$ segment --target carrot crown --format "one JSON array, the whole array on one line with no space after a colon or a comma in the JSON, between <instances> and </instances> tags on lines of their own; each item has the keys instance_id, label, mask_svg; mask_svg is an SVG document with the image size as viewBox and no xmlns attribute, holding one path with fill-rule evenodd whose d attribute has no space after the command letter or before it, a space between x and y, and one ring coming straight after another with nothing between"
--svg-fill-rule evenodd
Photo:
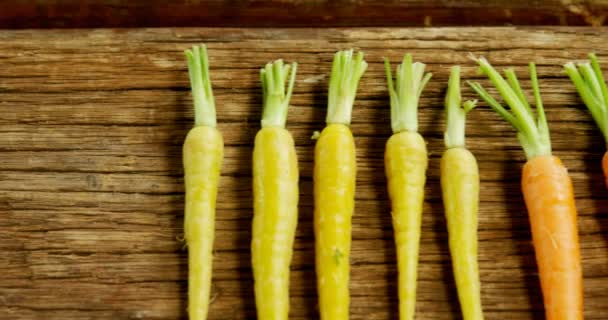
<instances>
[{"instance_id":1,"label":"carrot crown","mask_svg":"<svg viewBox=\"0 0 608 320\"><path fill-rule=\"evenodd\" d=\"M193 46L191 50L185 50L188 65L189 75L194 103L195 115L195 126L203 125L212 127L216 127L216 113L214 100L209 73L209 66L206 45Z\"/></svg>"},{"instance_id":2,"label":"carrot crown","mask_svg":"<svg viewBox=\"0 0 608 320\"><path fill-rule=\"evenodd\" d=\"M444 134L444 140L447 148L461 147L465 147L465 128L466 114L476 106L477 100L468 100L461 105L462 101L460 87L460 66L453 66L451 70L445 102L447 122L447 128Z\"/></svg>"},{"instance_id":3,"label":"carrot crown","mask_svg":"<svg viewBox=\"0 0 608 320\"><path fill-rule=\"evenodd\" d=\"M417 114L419 98L422 91L432 76L431 72L424 74L425 64L419 62L413 63L411 54L404 55L402 63L397 67L396 74L395 85L393 85L393 79L391 71L390 61L385 58L385 66L390 97L391 115L391 126L394 133L405 131L409 131L416 132L418 128Z\"/></svg>"},{"instance_id":4,"label":"carrot crown","mask_svg":"<svg viewBox=\"0 0 608 320\"><path fill-rule=\"evenodd\" d=\"M570 62L564 65L564 69L574 84L581 98L589 110L592 116L603 134L606 141L608 142L608 89L595 54L589 54L590 62L580 63L577 68L574 63Z\"/></svg>"},{"instance_id":5,"label":"carrot crown","mask_svg":"<svg viewBox=\"0 0 608 320\"><path fill-rule=\"evenodd\" d=\"M352 108L354 102L359 81L367 67L367 63L363 59L363 52L358 52L356 56L353 56L353 49L335 52L332 68L329 87L328 106L328 110L326 120L327 123L335 123L349 125L351 121Z\"/></svg>"},{"instance_id":6,"label":"carrot crown","mask_svg":"<svg viewBox=\"0 0 608 320\"><path fill-rule=\"evenodd\" d=\"M297 62L290 65L285 65L281 59L268 63L260 71L263 94L263 111L261 123L262 127L279 127L284 128L286 123L287 112L295 81L295 77L297 69ZM289 83L287 89L285 87L286 81L289 76Z\"/></svg>"},{"instance_id":7,"label":"carrot crown","mask_svg":"<svg viewBox=\"0 0 608 320\"><path fill-rule=\"evenodd\" d=\"M488 76L502 97L509 107L510 111L505 108L490 95L479 83L469 82L469 84L490 106L494 110L514 127L517 131L517 136L525 152L527 158L529 159L542 155L551 155L551 145L548 127L540 94L535 64L530 62L529 66L531 79L536 108L536 115L529 103L526 95L521 87L513 69L505 69L506 80L495 70L485 58L477 59L483 73Z\"/></svg>"}]
</instances>

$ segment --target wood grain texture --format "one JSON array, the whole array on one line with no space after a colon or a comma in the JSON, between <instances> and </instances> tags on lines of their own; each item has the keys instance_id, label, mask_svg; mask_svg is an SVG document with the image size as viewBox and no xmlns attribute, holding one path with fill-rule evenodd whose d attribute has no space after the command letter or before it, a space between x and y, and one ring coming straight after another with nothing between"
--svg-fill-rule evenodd
<instances>
[{"instance_id":1,"label":"wood grain texture","mask_svg":"<svg viewBox=\"0 0 608 320\"><path fill-rule=\"evenodd\" d=\"M561 68L564 62L583 58L593 50L608 67L608 30L600 28L433 28L425 29L183 29L0 31L0 272L0 319L176 319L186 317L186 255L182 243L183 203L181 144L194 119L183 50L196 43L207 42L220 127L227 147L218 203L213 292L210 319L250 319L255 316L249 248L252 211L250 162L254 135L260 126L261 98L258 69L266 62L278 58L300 62L288 123L297 145L301 171L300 215L291 278L291 319L317 319L314 275L312 217L312 131L321 129L325 117L327 82L333 52L351 47L363 50L370 65L362 80L353 113L352 129L357 143L358 175L352 246L351 319L393 319L397 316L395 251L382 161L385 142L390 134L389 110L382 56L397 62L406 51L425 63L434 75L420 102L420 128L431 154L422 232L417 311L419 319L459 319L459 309L452 278L438 177L444 125L443 101L451 64L462 64L462 79L482 79L468 54L482 55L498 66L514 66L528 91L526 63L536 60L556 156L560 156L572 174L577 198L585 282L585 318L603 320L608 312L608 198L600 168L605 143ZM467 144L478 159L482 179L479 229L482 300L488 319L542 319L542 304L525 208L518 187L524 156L510 127L484 105L468 116ZM474 98L472 90L464 87L463 97Z\"/></svg>"},{"instance_id":2,"label":"wood grain texture","mask_svg":"<svg viewBox=\"0 0 608 320\"><path fill-rule=\"evenodd\" d=\"M0 6L0 28L67 28L120 27L300 27L357 26L451 26L550 25L604 25L608 16L608 0L603 0L472 0L456 1L434 0L259 0L252 1L240 0L177 0L173 1L149 0L51 0L19 1L1 1Z\"/></svg>"}]
</instances>

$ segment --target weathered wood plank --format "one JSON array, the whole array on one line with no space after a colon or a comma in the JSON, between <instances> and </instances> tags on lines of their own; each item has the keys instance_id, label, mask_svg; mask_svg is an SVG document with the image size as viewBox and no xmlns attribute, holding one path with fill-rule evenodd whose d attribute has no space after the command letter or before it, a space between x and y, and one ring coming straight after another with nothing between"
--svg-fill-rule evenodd
<instances>
[{"instance_id":1,"label":"weathered wood plank","mask_svg":"<svg viewBox=\"0 0 608 320\"><path fill-rule=\"evenodd\" d=\"M0 4L0 28L20 28L163 27L213 27L222 26L241 27L330 26L403 26L515 25L601 25L605 22L608 6L605 0L536 0L531 4L525 0L514 0L510 1L492 0L487 1L471 0L449 2L437 0L319 0L311 1L289 0L241 1L211 0L204 1L174 0L169 3L158 0L134 0L127 2L116 0L93 1L89 0L40 0L33 2L22 1Z\"/></svg>"},{"instance_id":2,"label":"weathered wood plank","mask_svg":"<svg viewBox=\"0 0 608 320\"><path fill-rule=\"evenodd\" d=\"M566 61L584 58L588 51L595 51L608 66L608 36L605 29L579 28L437 28L433 29L196 29L17 31L0 31L0 251L0 318L21 319L173 319L185 317L186 257L182 242L183 202L181 143L192 123L191 101L183 50L196 43L207 42L209 49L220 127L225 137L226 149L218 203L214 282L210 319L246 319L254 317L249 245L252 212L250 159L261 108L258 68L271 59L280 58L301 63L288 122L296 142L302 176L300 216L291 279L292 319L317 318L313 263L312 208L312 132L323 128L328 74L333 51L351 46L365 51L370 66L360 85L352 128L356 138L359 169L353 229L351 319L392 319L396 317L395 258L382 161L384 144L390 133L388 103L382 60L385 55L396 62L406 50L425 63L434 76L420 103L420 125L431 155L422 233L417 310L421 319L453 319L459 317L449 259L438 178L444 122L442 103L451 64L462 64L463 78L488 82L479 76L468 54L483 55L499 66L512 66L525 78L527 61L536 60L555 151L569 168L576 190L585 278L586 319L604 319L608 300L608 193L604 188L600 162L606 145L561 68ZM482 181L479 230L482 297L488 319L537 319L542 316L542 305L526 213L519 190L520 167L525 159L511 128L483 105L468 118L468 146L478 157ZM472 90L464 88L463 96L474 99ZM530 90L530 81L523 81L524 90Z\"/></svg>"}]
</instances>

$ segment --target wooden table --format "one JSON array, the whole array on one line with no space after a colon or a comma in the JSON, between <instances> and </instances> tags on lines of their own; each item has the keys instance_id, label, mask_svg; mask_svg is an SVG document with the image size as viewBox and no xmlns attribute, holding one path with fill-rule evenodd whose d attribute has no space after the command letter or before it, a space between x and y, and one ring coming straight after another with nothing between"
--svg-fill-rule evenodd
<instances>
[{"instance_id":1,"label":"wooden table","mask_svg":"<svg viewBox=\"0 0 608 320\"><path fill-rule=\"evenodd\" d=\"M417 319L457 319L459 311L451 270L438 179L438 168L444 127L443 102L450 65L462 64L463 78L489 82L479 75L468 54L485 56L498 67L514 66L528 91L526 63L536 60L554 148L570 170L576 191L585 281L585 319L606 319L608 312L608 198L599 164L606 145L561 67L567 61L585 58L593 50L608 69L608 30L600 28L502 28L352 29L176 29L0 31L0 261L0 319L176 319L185 317L187 264L182 239L183 203L181 144L194 119L183 50L201 42L208 44L220 129L224 135L226 149L218 205L211 319L253 319L254 309L249 247L252 212L250 160L254 135L259 128L261 97L258 69L268 61L279 58L300 63L287 126L295 137L301 170L300 216L291 275L292 319L317 319L313 249L311 179L313 144L311 133L322 128L325 115L327 83L332 56L336 50L353 47L364 51L370 67L363 78L354 108L352 129L356 138L359 173L353 222L351 319L395 319L397 314L395 253L383 171L383 149L390 132L388 100L382 56L396 62L408 51L434 74L420 102L420 128L431 154L421 242ZM479 230L482 297L487 319L542 319L543 312L526 211L519 190L520 170L525 158L512 129L483 103L468 119L467 143L478 158L482 181ZM464 98L476 98L470 87L464 87Z\"/></svg>"}]
</instances>

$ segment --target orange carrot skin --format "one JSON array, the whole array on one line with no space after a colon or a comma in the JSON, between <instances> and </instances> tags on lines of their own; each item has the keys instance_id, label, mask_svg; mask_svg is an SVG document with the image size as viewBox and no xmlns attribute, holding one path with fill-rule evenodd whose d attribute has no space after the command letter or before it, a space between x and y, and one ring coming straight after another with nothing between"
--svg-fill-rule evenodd
<instances>
[{"instance_id":1,"label":"orange carrot skin","mask_svg":"<svg viewBox=\"0 0 608 320\"><path fill-rule=\"evenodd\" d=\"M567 171L560 159L554 156L538 156L528 160L523 169L522 189L529 216L544 301L546 320L576 320L583 319L583 291L581 261L577 225L577 214L574 199L572 183Z\"/></svg>"},{"instance_id":2,"label":"orange carrot skin","mask_svg":"<svg viewBox=\"0 0 608 320\"><path fill-rule=\"evenodd\" d=\"M608 188L608 150L604 155L602 161L602 166L605 179L606 185Z\"/></svg>"}]
</instances>

